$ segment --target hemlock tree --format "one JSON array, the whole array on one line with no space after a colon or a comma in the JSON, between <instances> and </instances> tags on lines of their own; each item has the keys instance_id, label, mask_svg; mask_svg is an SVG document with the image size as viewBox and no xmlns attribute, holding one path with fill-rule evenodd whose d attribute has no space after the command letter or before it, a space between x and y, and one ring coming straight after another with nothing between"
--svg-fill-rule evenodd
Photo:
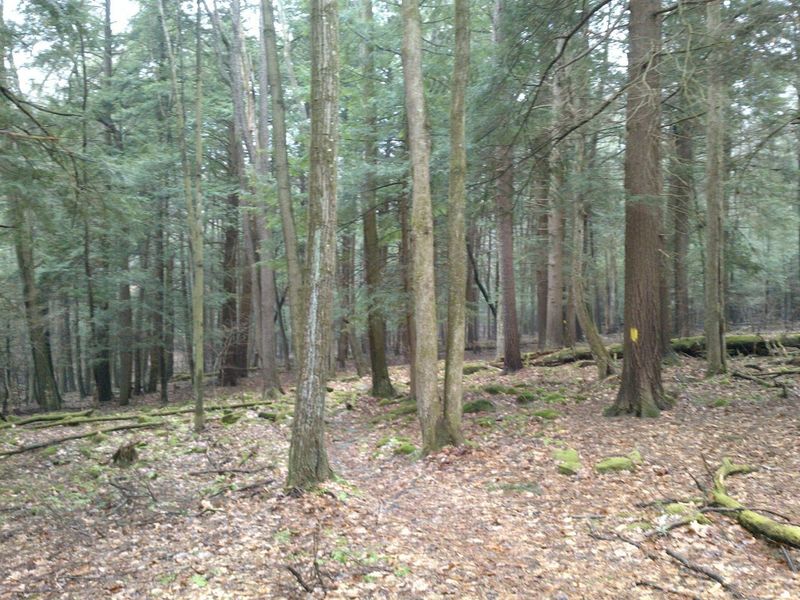
<instances>
[{"instance_id":1,"label":"hemlock tree","mask_svg":"<svg viewBox=\"0 0 800 600\"><path fill-rule=\"evenodd\" d=\"M307 303L300 372L296 398L288 465L287 488L306 489L329 478L332 473L328 461L324 439L324 415L328 358L331 344L333 291L335 283L336 241L338 109L339 62L338 53L338 10L336 0L311 0L311 119L310 168L308 222L308 245L306 263L308 278Z\"/></svg>"},{"instance_id":2,"label":"hemlock tree","mask_svg":"<svg viewBox=\"0 0 800 600\"><path fill-rule=\"evenodd\" d=\"M660 94L659 54L661 47L661 0L631 0L630 7L628 70L629 84L626 112L627 142L625 149L625 260L624 359L621 384L615 403L605 411L609 415L632 414L639 416L655 417L669 405L663 391L661 379L661 300L659 296L661 264L659 236L661 231Z\"/></svg>"},{"instance_id":3,"label":"hemlock tree","mask_svg":"<svg viewBox=\"0 0 800 600\"><path fill-rule=\"evenodd\" d=\"M712 376L726 371L726 361L724 295L723 228L724 204L724 122L723 57L721 29L721 0L713 0L707 4L707 30L710 44L712 45L708 84L707 107L706 224L705 307L704 320L707 360L707 375Z\"/></svg>"},{"instance_id":4,"label":"hemlock tree","mask_svg":"<svg viewBox=\"0 0 800 600\"><path fill-rule=\"evenodd\" d=\"M369 296L368 324L369 349L372 380L371 395L379 397L393 397L395 392L389 376L386 358L385 323L381 309L375 299L375 295L380 287L382 264L378 235L377 192L376 188L377 150L376 135L377 111L375 94L374 27L372 0L362 0L362 14L366 31L366 37L362 45L363 100L365 107L364 123L365 127L364 158L367 169L362 187L364 254L365 277Z\"/></svg>"}]
</instances>

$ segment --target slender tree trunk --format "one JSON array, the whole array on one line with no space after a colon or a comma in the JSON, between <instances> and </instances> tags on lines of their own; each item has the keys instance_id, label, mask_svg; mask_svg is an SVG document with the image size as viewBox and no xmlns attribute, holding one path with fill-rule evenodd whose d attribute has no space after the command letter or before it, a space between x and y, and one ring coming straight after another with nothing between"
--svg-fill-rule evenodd
<instances>
[{"instance_id":1,"label":"slender tree trunk","mask_svg":"<svg viewBox=\"0 0 800 600\"><path fill-rule=\"evenodd\" d=\"M584 289L583 260L583 252L586 217L586 209L583 197L579 193L579 197L574 200L573 225L573 247L571 281L576 315L581 327L585 334L597 366L600 381L613 373L612 361L607 349L599 334L597 327L589 312ZM583 153L584 141L580 136L576 142L576 164L575 175L577 179L583 177Z\"/></svg>"},{"instance_id":2,"label":"slender tree trunk","mask_svg":"<svg viewBox=\"0 0 800 600\"><path fill-rule=\"evenodd\" d=\"M723 43L721 35L721 0L713 0L707 4L707 29L710 37L716 45L712 50L712 59L710 63L708 92L707 131L706 198L707 203L706 232L705 305L704 321L707 355L707 376L726 372L724 289L723 237L724 199L724 96L722 74L723 50L718 46Z\"/></svg>"},{"instance_id":3,"label":"slender tree trunk","mask_svg":"<svg viewBox=\"0 0 800 600\"><path fill-rule=\"evenodd\" d=\"M499 257L499 265L501 273L503 317L504 366L506 371L513 372L522 368L519 332L517 320L516 297L516 285L514 269L513 234L513 175L512 146L505 145L498 148L497 157L497 175L496 206L498 227Z\"/></svg>"},{"instance_id":4,"label":"slender tree trunk","mask_svg":"<svg viewBox=\"0 0 800 600\"><path fill-rule=\"evenodd\" d=\"M23 299L28 335L31 348L33 371L29 387L30 398L44 410L51 411L61 409L62 400L56 382L51 351L49 331L47 325L47 304L40 296L35 274L33 227L31 223L29 211L24 200L14 199L11 203L11 218L14 228L14 241L18 267L22 281Z\"/></svg>"},{"instance_id":5,"label":"slender tree trunk","mask_svg":"<svg viewBox=\"0 0 800 600\"><path fill-rule=\"evenodd\" d=\"M449 436L454 444L464 443L461 425L463 394L463 368L465 339L467 263L465 224L466 189L466 172L465 107L469 68L470 50L469 17L469 0L455 0L454 11L455 33L455 54L451 87L450 124L450 158L448 224L448 307L444 399L444 417Z\"/></svg>"},{"instance_id":6,"label":"slender tree trunk","mask_svg":"<svg viewBox=\"0 0 800 600\"><path fill-rule=\"evenodd\" d=\"M661 230L660 115L660 78L658 70L658 56L661 46L661 0L632 0L630 4L629 45L629 81L627 111L627 140L625 152L625 189L626 193L625 250L624 361L621 386L614 404L607 410L607 414L633 414L653 418L670 405L662 390L661 373L660 279L661 263L658 240Z\"/></svg>"},{"instance_id":7,"label":"slender tree trunk","mask_svg":"<svg viewBox=\"0 0 800 600\"><path fill-rule=\"evenodd\" d=\"M289 452L287 488L305 489L329 478L332 473L328 461L324 438L324 421L327 363L331 342L333 288L335 284L336 240L337 171L339 58L338 37L338 7L336 0L311 0L311 125L308 248L307 252L308 298L302 347L302 357Z\"/></svg>"},{"instance_id":8,"label":"slender tree trunk","mask_svg":"<svg viewBox=\"0 0 800 600\"><path fill-rule=\"evenodd\" d=\"M433 220L430 187L430 143L427 129L422 66L422 43L421 20L417 0L402 0L403 39L402 56L406 112L412 179L412 203L410 232L412 237L411 254L412 289L415 345L413 369L414 391L422 432L422 450L425 455L435 451L451 441L444 423L443 404L439 396L437 376L437 332L434 262Z\"/></svg>"},{"instance_id":9,"label":"slender tree trunk","mask_svg":"<svg viewBox=\"0 0 800 600\"><path fill-rule=\"evenodd\" d=\"M675 126L674 135L675 144L673 165L671 169L670 186L670 196L673 208L673 270L675 297L674 333L681 337L687 337L690 333L688 268L689 235L690 231L689 217L694 193L694 182L692 172L694 159L692 126L691 121L682 121Z\"/></svg>"},{"instance_id":10,"label":"slender tree trunk","mask_svg":"<svg viewBox=\"0 0 800 600\"><path fill-rule=\"evenodd\" d=\"M401 239L400 256L403 269L403 277L404 291L406 295L406 310L404 327L405 331L405 345L407 353L406 359L409 366L409 388L411 398L415 398L414 370L416 341L415 335L413 299L412 247L412 237L407 194L401 194L398 205L401 228Z\"/></svg>"},{"instance_id":11,"label":"slender tree trunk","mask_svg":"<svg viewBox=\"0 0 800 600\"><path fill-rule=\"evenodd\" d=\"M279 67L280 61L278 52L272 4L271 0L261 0L262 27L268 70L268 80L272 105L272 127L273 157L284 242L288 273L290 314L292 343L296 356L302 356L301 346L304 335L303 273L297 248L297 239L292 205L286 131L286 115L282 81Z\"/></svg>"},{"instance_id":12,"label":"slender tree trunk","mask_svg":"<svg viewBox=\"0 0 800 600\"><path fill-rule=\"evenodd\" d=\"M190 237L190 248L192 291L192 360L193 364L192 379L195 404L194 427L196 431L201 431L204 427L203 390L204 376L204 285L203 234L200 184L202 159L202 89L201 85L202 65L202 49L200 37L200 0L197 1L196 20L196 46L195 145L194 183L192 179L192 174L186 137L185 112L183 99L180 92L176 61L164 13L163 0L158 0L158 6L170 68L170 76L175 104L182 170L184 193L187 210L187 218Z\"/></svg>"},{"instance_id":13,"label":"slender tree trunk","mask_svg":"<svg viewBox=\"0 0 800 600\"><path fill-rule=\"evenodd\" d=\"M369 303L368 314L368 330L370 361L372 380L371 395L378 397L394 397L395 391L389 377L386 356L385 322L380 304L376 299L381 283L382 252L379 244L378 229L377 192L376 194L377 146L376 139L377 109L375 95L374 34L372 0L362 0L362 15L366 32L366 37L361 49L362 55L362 90L365 112L364 124L365 128L364 158L367 169L362 186L362 193L365 276Z\"/></svg>"},{"instance_id":14,"label":"slender tree trunk","mask_svg":"<svg viewBox=\"0 0 800 600\"><path fill-rule=\"evenodd\" d=\"M120 284L119 297L121 306L120 321L120 373L119 377L120 405L124 406L130 404L131 390L131 381L133 358L133 312L130 283L127 280ZM123 273L129 273L129 263L127 254L123 259Z\"/></svg>"}]
</instances>

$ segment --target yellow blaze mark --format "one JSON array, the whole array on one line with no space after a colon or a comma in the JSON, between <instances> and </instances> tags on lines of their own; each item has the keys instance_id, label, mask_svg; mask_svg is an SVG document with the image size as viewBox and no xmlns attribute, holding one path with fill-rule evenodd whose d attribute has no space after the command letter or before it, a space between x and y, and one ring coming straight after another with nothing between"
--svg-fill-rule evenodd
<instances>
[{"instance_id":1,"label":"yellow blaze mark","mask_svg":"<svg viewBox=\"0 0 800 600\"><path fill-rule=\"evenodd\" d=\"M632 341L632 342L636 343L638 341L639 333L638 329L634 327L631 327L630 332L630 337Z\"/></svg>"}]
</instances>

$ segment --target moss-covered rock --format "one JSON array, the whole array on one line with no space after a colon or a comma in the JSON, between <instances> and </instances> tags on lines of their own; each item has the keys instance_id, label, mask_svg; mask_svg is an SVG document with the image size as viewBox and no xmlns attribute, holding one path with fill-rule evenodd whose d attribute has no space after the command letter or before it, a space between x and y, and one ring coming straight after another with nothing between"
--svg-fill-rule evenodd
<instances>
[{"instance_id":1,"label":"moss-covered rock","mask_svg":"<svg viewBox=\"0 0 800 600\"><path fill-rule=\"evenodd\" d=\"M578 473L581 467L580 457L577 451L571 448L556 450L553 455L558 464L557 465L559 473L566 475L574 475Z\"/></svg>"},{"instance_id":2,"label":"moss-covered rock","mask_svg":"<svg viewBox=\"0 0 800 600\"><path fill-rule=\"evenodd\" d=\"M463 375L471 375L477 373L481 371L487 370L487 365L482 363L468 363L463 365Z\"/></svg>"},{"instance_id":3,"label":"moss-covered rock","mask_svg":"<svg viewBox=\"0 0 800 600\"><path fill-rule=\"evenodd\" d=\"M257 413L259 418L274 422L276 422L278 418L278 414L275 412L261 411Z\"/></svg>"},{"instance_id":4,"label":"moss-covered rock","mask_svg":"<svg viewBox=\"0 0 800 600\"><path fill-rule=\"evenodd\" d=\"M612 456L602 460L595 465L595 468L598 473L603 473L627 471L633 471L635 468L634 462L630 458L621 456Z\"/></svg>"},{"instance_id":5,"label":"moss-covered rock","mask_svg":"<svg viewBox=\"0 0 800 600\"><path fill-rule=\"evenodd\" d=\"M544 420L554 420L561 416L559 412L551 408L547 408L539 410L533 412L533 416L537 417Z\"/></svg>"},{"instance_id":6,"label":"moss-covered rock","mask_svg":"<svg viewBox=\"0 0 800 600\"><path fill-rule=\"evenodd\" d=\"M414 454L417 450L416 446L411 443L406 441L402 441L396 445L393 449L393 453L397 455L409 455Z\"/></svg>"},{"instance_id":7,"label":"moss-covered rock","mask_svg":"<svg viewBox=\"0 0 800 600\"><path fill-rule=\"evenodd\" d=\"M220 420L225 425L230 425L234 424L240 420L243 414L236 412L224 412Z\"/></svg>"},{"instance_id":8,"label":"moss-covered rock","mask_svg":"<svg viewBox=\"0 0 800 600\"><path fill-rule=\"evenodd\" d=\"M480 399L468 402L463 405L463 413L467 414L472 413L487 412L491 412L495 411L496 407L491 401L484 399Z\"/></svg>"}]
</instances>

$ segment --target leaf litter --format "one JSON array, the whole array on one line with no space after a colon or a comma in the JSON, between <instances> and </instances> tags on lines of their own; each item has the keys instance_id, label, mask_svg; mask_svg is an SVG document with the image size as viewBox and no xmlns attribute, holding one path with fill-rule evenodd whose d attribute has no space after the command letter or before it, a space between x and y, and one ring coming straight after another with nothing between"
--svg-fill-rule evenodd
<instances>
[{"instance_id":1,"label":"leaf litter","mask_svg":"<svg viewBox=\"0 0 800 600\"><path fill-rule=\"evenodd\" d=\"M725 377L704 379L703 362L687 358L664 371L665 388L677 398L676 407L657 419L603 418L600 411L613 400L618 381L595 382L594 370L573 364L556 367L529 367L510 376L485 368L465 377L466 401L491 400L496 410L464 415L467 445L422 458L416 417L399 401L383 402L368 396L368 380L346 375L331 383L327 415L329 455L338 476L317 490L297 498L284 493L292 397L278 398L271 407L237 409L238 418L212 418L205 433L194 435L187 416L166 417L163 427L95 436L0 459L0 598L527 598L725 598L737 593L750 598L800 598L800 553L751 536L728 515L713 512L670 529L682 516L664 508L674 502L701 509L709 473L725 456L760 467L757 472L729 479L730 493L746 506L769 510L800 524L800 459L797 381L786 398L753 382ZM0 451L57 437L57 429L14 428L0 430ZM635 452L641 459L633 470L599 474L592 466L609 456L630 456ZM128 467L115 466L110 457L126 443L136 448L136 461ZM257 382L250 383L219 399L228 402L257 399ZM574 474L559 473L557 454L576 452L581 460ZM667 550L717 574L729 588L668 557ZM392 378L403 386L408 373L395 367ZM69 433L91 431L92 424L69 426ZM558 415L546 420L535 414L548 408Z\"/></svg>"}]
</instances>

